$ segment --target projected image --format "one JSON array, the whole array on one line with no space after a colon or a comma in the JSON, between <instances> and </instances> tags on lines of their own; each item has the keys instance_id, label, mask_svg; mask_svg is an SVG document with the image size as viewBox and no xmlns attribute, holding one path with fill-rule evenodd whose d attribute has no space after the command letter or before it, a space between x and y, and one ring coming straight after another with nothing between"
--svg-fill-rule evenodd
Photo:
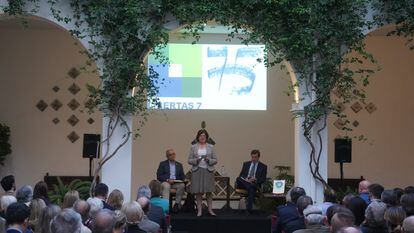
<instances>
[{"instance_id":1,"label":"projected image","mask_svg":"<svg viewBox=\"0 0 414 233\"><path fill-rule=\"evenodd\" d=\"M164 83L159 85L159 92L158 96L160 100L162 109L215 109L238 110L266 110L266 67L257 59L263 59L264 53L263 51L264 47L260 45L252 45L248 46L242 45L180 44L169 44L163 51L170 61L170 65L162 65L150 54L148 64L164 79Z\"/></svg>"}]
</instances>

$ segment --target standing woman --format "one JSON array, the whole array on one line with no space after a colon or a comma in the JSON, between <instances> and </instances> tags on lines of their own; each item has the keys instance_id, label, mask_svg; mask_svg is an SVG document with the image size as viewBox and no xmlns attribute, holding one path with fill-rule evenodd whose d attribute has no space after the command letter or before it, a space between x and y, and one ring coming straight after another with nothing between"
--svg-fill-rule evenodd
<instances>
[{"instance_id":1,"label":"standing woman","mask_svg":"<svg viewBox=\"0 0 414 233\"><path fill-rule=\"evenodd\" d=\"M213 145L206 143L209 137L208 133L204 128L198 131L196 138L197 143L192 146L190 150L188 161L189 164L192 165L191 186L191 192L196 194L197 210L198 210L197 215L199 218L202 214L202 197L204 193L206 193L208 208L208 213L212 216L217 216L212 210L212 193L214 190L214 166L217 162L217 159Z\"/></svg>"}]
</instances>

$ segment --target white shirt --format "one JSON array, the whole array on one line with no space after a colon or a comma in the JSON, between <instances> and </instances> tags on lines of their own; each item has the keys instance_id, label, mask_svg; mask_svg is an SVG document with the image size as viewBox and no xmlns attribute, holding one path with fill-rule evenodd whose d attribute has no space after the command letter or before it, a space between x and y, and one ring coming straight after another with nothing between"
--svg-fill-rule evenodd
<instances>
[{"instance_id":1,"label":"white shirt","mask_svg":"<svg viewBox=\"0 0 414 233\"><path fill-rule=\"evenodd\" d=\"M170 175L170 179L175 180L176 178L176 167L175 162L173 162L169 161Z\"/></svg>"},{"instance_id":2,"label":"white shirt","mask_svg":"<svg viewBox=\"0 0 414 233\"><path fill-rule=\"evenodd\" d=\"M199 148L197 153L199 157L200 156L206 156L207 152L206 148L202 148L204 149ZM207 163L203 158L199 163L198 167L199 165L199 167L207 169L208 168L208 164Z\"/></svg>"},{"instance_id":3,"label":"white shirt","mask_svg":"<svg viewBox=\"0 0 414 233\"><path fill-rule=\"evenodd\" d=\"M255 164L254 162L251 162L251 164L249 170L248 177L250 175L251 171L253 168ZM258 165L258 162L256 162L256 165L254 171L253 172L253 176L251 177L255 178L256 173Z\"/></svg>"}]
</instances>

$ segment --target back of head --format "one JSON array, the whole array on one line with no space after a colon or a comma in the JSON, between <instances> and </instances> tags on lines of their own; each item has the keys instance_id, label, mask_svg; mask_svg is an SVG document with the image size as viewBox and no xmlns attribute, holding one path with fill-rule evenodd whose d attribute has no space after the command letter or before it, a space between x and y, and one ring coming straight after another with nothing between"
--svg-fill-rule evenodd
<instances>
[{"instance_id":1,"label":"back of head","mask_svg":"<svg viewBox=\"0 0 414 233\"><path fill-rule=\"evenodd\" d=\"M89 203L83 200L77 200L73 206L73 209L78 213L81 215L82 221L83 222L85 222L89 217L90 207Z\"/></svg>"},{"instance_id":2,"label":"back of head","mask_svg":"<svg viewBox=\"0 0 414 233\"><path fill-rule=\"evenodd\" d=\"M23 203L15 202L17 203L13 203L8 206L5 218L6 218L7 224L8 225L17 224L21 225L25 223L28 219L30 215L30 210L28 206Z\"/></svg>"},{"instance_id":3,"label":"back of head","mask_svg":"<svg viewBox=\"0 0 414 233\"><path fill-rule=\"evenodd\" d=\"M354 196L353 198L349 199L346 203L345 207L349 209L354 214L355 218L355 225L359 226L365 219L365 212L367 205L365 201L361 198L358 196Z\"/></svg>"},{"instance_id":4,"label":"back of head","mask_svg":"<svg viewBox=\"0 0 414 233\"><path fill-rule=\"evenodd\" d=\"M17 202L17 200L14 196L10 195L5 195L0 198L0 210L2 210L6 211L8 206L13 203Z\"/></svg>"},{"instance_id":5,"label":"back of head","mask_svg":"<svg viewBox=\"0 0 414 233\"><path fill-rule=\"evenodd\" d=\"M1 185L4 190L5 191L7 192L12 190L15 185L15 179L13 175L10 175L3 177L1 181L0 182Z\"/></svg>"},{"instance_id":6,"label":"back of head","mask_svg":"<svg viewBox=\"0 0 414 233\"><path fill-rule=\"evenodd\" d=\"M395 191L393 190L384 190L381 195L381 201L388 205L389 206L395 206L397 203L397 196Z\"/></svg>"},{"instance_id":7,"label":"back of head","mask_svg":"<svg viewBox=\"0 0 414 233\"><path fill-rule=\"evenodd\" d=\"M307 226L314 225L323 225L324 217L322 214L322 208L316 205L308 205L304 211L303 209L303 215L305 218L306 224Z\"/></svg>"},{"instance_id":8,"label":"back of head","mask_svg":"<svg viewBox=\"0 0 414 233\"><path fill-rule=\"evenodd\" d=\"M80 233L82 224L80 215L72 209L67 208L69 209L63 209L52 221L50 225L51 233Z\"/></svg>"},{"instance_id":9,"label":"back of head","mask_svg":"<svg viewBox=\"0 0 414 233\"><path fill-rule=\"evenodd\" d=\"M94 198L89 198L88 197L87 202L90 206L90 212L89 214L92 218L99 210L103 209L103 202L99 198L93 197Z\"/></svg>"},{"instance_id":10,"label":"back of head","mask_svg":"<svg viewBox=\"0 0 414 233\"><path fill-rule=\"evenodd\" d=\"M368 206L365 213L365 219L366 225L373 228L378 227L385 227L384 213L388 206L384 203L379 201L372 201Z\"/></svg>"},{"instance_id":11,"label":"back of head","mask_svg":"<svg viewBox=\"0 0 414 233\"><path fill-rule=\"evenodd\" d=\"M39 198L44 198L48 197L48 188L46 182L42 181L39 181L35 186L33 192L33 197L34 199Z\"/></svg>"},{"instance_id":12,"label":"back of head","mask_svg":"<svg viewBox=\"0 0 414 233\"><path fill-rule=\"evenodd\" d=\"M33 198L33 190L31 186L29 185L25 185L23 186L17 190L16 194L16 198L18 202L25 203L26 203L30 202Z\"/></svg>"},{"instance_id":13,"label":"back of head","mask_svg":"<svg viewBox=\"0 0 414 233\"><path fill-rule=\"evenodd\" d=\"M413 193L414 195L414 187L412 186L408 186L404 189L404 193L407 194Z\"/></svg>"},{"instance_id":14,"label":"back of head","mask_svg":"<svg viewBox=\"0 0 414 233\"><path fill-rule=\"evenodd\" d=\"M137 196L137 200L141 197L148 197L146 198L151 199L151 192L150 188L146 185L145 185L138 187Z\"/></svg>"},{"instance_id":15,"label":"back of head","mask_svg":"<svg viewBox=\"0 0 414 233\"><path fill-rule=\"evenodd\" d=\"M413 216L414 214L414 194L410 193L409 193L401 196L400 203L406 213L407 216Z\"/></svg>"},{"instance_id":16,"label":"back of head","mask_svg":"<svg viewBox=\"0 0 414 233\"><path fill-rule=\"evenodd\" d=\"M354 226L355 222L355 218L352 212L346 208L342 209L340 210L342 211L337 212L332 218L331 226L332 230L332 232L336 232L340 230L341 228Z\"/></svg>"},{"instance_id":17,"label":"back of head","mask_svg":"<svg viewBox=\"0 0 414 233\"><path fill-rule=\"evenodd\" d=\"M125 214L126 218L128 224L138 224L141 220L144 214L142 209L140 205L135 201L131 201L133 202L128 202L123 204L121 211Z\"/></svg>"},{"instance_id":18,"label":"back of head","mask_svg":"<svg viewBox=\"0 0 414 233\"><path fill-rule=\"evenodd\" d=\"M324 201L326 202L337 203L337 196L334 190L329 188L330 189L325 189L324 192Z\"/></svg>"},{"instance_id":19,"label":"back of head","mask_svg":"<svg viewBox=\"0 0 414 233\"><path fill-rule=\"evenodd\" d=\"M121 191L117 189L114 189L109 195L107 201L108 204L114 208L118 210L120 210L124 201L124 197Z\"/></svg>"},{"instance_id":20,"label":"back of head","mask_svg":"<svg viewBox=\"0 0 414 233\"><path fill-rule=\"evenodd\" d=\"M96 185L94 191L94 196L97 197L104 197L106 198L109 192L109 189L107 185L103 183L100 183Z\"/></svg>"},{"instance_id":21,"label":"back of head","mask_svg":"<svg viewBox=\"0 0 414 233\"><path fill-rule=\"evenodd\" d=\"M381 199L381 195L384 190L384 187L378 184L371 184L368 188L369 193L371 194L374 199Z\"/></svg>"},{"instance_id":22,"label":"back of head","mask_svg":"<svg viewBox=\"0 0 414 233\"><path fill-rule=\"evenodd\" d=\"M358 189L359 194L360 193L367 193L369 192L368 189L369 185L370 187L370 182L367 180L364 180L360 181Z\"/></svg>"},{"instance_id":23,"label":"back of head","mask_svg":"<svg viewBox=\"0 0 414 233\"><path fill-rule=\"evenodd\" d=\"M38 198L32 200L29 207L30 207L30 213L29 222L30 226L36 226L43 211L46 207L46 205L44 201L42 199Z\"/></svg>"},{"instance_id":24,"label":"back of head","mask_svg":"<svg viewBox=\"0 0 414 233\"><path fill-rule=\"evenodd\" d=\"M404 211L401 207L389 207L385 212L384 217L385 221L388 228L388 232L396 233L400 233L402 232L402 228L403 220L405 219L406 215Z\"/></svg>"},{"instance_id":25,"label":"back of head","mask_svg":"<svg viewBox=\"0 0 414 233\"><path fill-rule=\"evenodd\" d=\"M346 209L346 207L341 206L343 205L335 204L334 204L329 207L328 208L326 212L327 219L328 225L331 225L332 223L332 217L338 212L344 209Z\"/></svg>"},{"instance_id":26,"label":"back of head","mask_svg":"<svg viewBox=\"0 0 414 233\"><path fill-rule=\"evenodd\" d=\"M139 197L137 201L138 203L141 207L145 215L146 214L149 212L150 208L150 200L146 197Z\"/></svg>"},{"instance_id":27,"label":"back of head","mask_svg":"<svg viewBox=\"0 0 414 233\"><path fill-rule=\"evenodd\" d=\"M308 206L313 204L313 201L311 197L304 195L299 197L296 204L297 206L298 211L300 216L304 216L304 214L303 212Z\"/></svg>"},{"instance_id":28,"label":"back of head","mask_svg":"<svg viewBox=\"0 0 414 233\"><path fill-rule=\"evenodd\" d=\"M405 218L403 222L403 228L405 233L414 233L414 216L410 216L410 217Z\"/></svg>"},{"instance_id":29,"label":"back of head","mask_svg":"<svg viewBox=\"0 0 414 233\"><path fill-rule=\"evenodd\" d=\"M342 204L345 206L346 206L350 199L354 198L356 196L352 193L349 193L345 195L342 200Z\"/></svg>"},{"instance_id":30,"label":"back of head","mask_svg":"<svg viewBox=\"0 0 414 233\"><path fill-rule=\"evenodd\" d=\"M404 194L404 190L400 188L394 188L394 193L395 191L397 204L398 206L400 203L400 199L403 194Z\"/></svg>"},{"instance_id":31,"label":"back of head","mask_svg":"<svg viewBox=\"0 0 414 233\"><path fill-rule=\"evenodd\" d=\"M157 180L151 180L149 184L149 186L151 193L151 197L160 197L161 195L161 182L160 182Z\"/></svg>"},{"instance_id":32,"label":"back of head","mask_svg":"<svg viewBox=\"0 0 414 233\"><path fill-rule=\"evenodd\" d=\"M112 211L108 209L103 209L99 211L98 211L96 215L93 217L92 222L92 233L112 233L115 226L115 213Z\"/></svg>"},{"instance_id":33,"label":"back of head","mask_svg":"<svg viewBox=\"0 0 414 233\"><path fill-rule=\"evenodd\" d=\"M293 187L291 190L290 194L291 200L292 203L296 204L298 199L299 199L300 196L302 196L306 195L306 193L304 189L300 187Z\"/></svg>"},{"instance_id":34,"label":"back of head","mask_svg":"<svg viewBox=\"0 0 414 233\"><path fill-rule=\"evenodd\" d=\"M64 196L62 205L62 209L67 208L72 208L75 202L80 199L78 191L74 190L69 190Z\"/></svg>"},{"instance_id":35,"label":"back of head","mask_svg":"<svg viewBox=\"0 0 414 233\"><path fill-rule=\"evenodd\" d=\"M343 227L345 228L341 228L338 232L339 233L362 233L362 232L359 228L355 227Z\"/></svg>"},{"instance_id":36,"label":"back of head","mask_svg":"<svg viewBox=\"0 0 414 233\"><path fill-rule=\"evenodd\" d=\"M43 209L42 213L39 219L37 227L36 228L35 227L36 231L43 233L50 233L50 224L52 220L56 216L60 213L61 209L58 205L50 204L52 205L50 205Z\"/></svg>"},{"instance_id":37,"label":"back of head","mask_svg":"<svg viewBox=\"0 0 414 233\"><path fill-rule=\"evenodd\" d=\"M115 223L114 230L118 232L124 232L124 230L126 226L127 221L126 220L126 216L123 212L119 210L115 210Z\"/></svg>"}]
</instances>

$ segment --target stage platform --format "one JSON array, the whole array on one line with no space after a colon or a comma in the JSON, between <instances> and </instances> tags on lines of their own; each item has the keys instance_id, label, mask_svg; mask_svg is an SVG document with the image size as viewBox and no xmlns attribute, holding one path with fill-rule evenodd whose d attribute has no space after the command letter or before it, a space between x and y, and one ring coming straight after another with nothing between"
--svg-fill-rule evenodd
<instances>
[{"instance_id":1,"label":"stage platform","mask_svg":"<svg viewBox=\"0 0 414 233\"><path fill-rule=\"evenodd\" d=\"M195 213L182 213L172 214L171 217L172 233L269 233L271 230L271 214L258 210L254 210L252 214L246 217L245 213L238 210L214 210L218 217L207 216L207 210L204 211L202 217L197 217Z\"/></svg>"}]
</instances>

